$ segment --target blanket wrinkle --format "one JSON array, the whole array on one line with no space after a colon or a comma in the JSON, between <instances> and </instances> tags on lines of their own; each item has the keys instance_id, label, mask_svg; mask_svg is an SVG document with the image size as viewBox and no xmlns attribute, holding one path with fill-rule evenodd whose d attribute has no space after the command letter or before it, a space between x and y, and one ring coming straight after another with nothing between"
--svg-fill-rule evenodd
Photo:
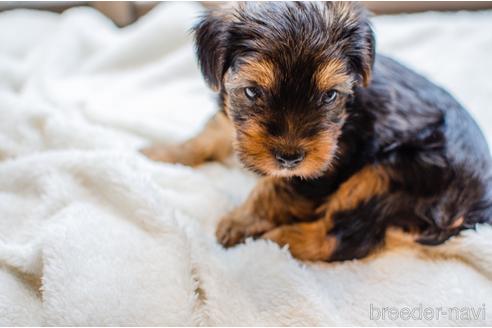
<instances>
[{"instance_id":1,"label":"blanket wrinkle","mask_svg":"<svg viewBox=\"0 0 492 328\"><path fill-rule=\"evenodd\" d=\"M480 226L436 247L417 246L409 235L390 230L385 248L365 259L336 263L299 263L286 249L266 240L252 240L231 249L224 249L215 241L215 228L220 217L245 200L258 178L240 166L236 157L226 164L210 163L197 168L151 162L136 150L152 142L177 143L197 133L216 109L215 95L207 89L195 60L190 28L203 9L196 3L162 3L134 24L121 30L95 9L80 7L58 14L29 10L14 10L0 13L0 210L0 325L36 326L177 325L215 326L236 325L268 326L385 325L492 325L492 226ZM492 141L492 115L488 110L492 67L486 55L492 51L492 12L429 13L374 17L379 50L393 56L449 89L474 115L487 136ZM453 315L435 319L391 320L371 319L371 308L444 307L483 309L485 316L465 321ZM461 34L460 46L456 48L456 33Z\"/></svg>"}]
</instances>

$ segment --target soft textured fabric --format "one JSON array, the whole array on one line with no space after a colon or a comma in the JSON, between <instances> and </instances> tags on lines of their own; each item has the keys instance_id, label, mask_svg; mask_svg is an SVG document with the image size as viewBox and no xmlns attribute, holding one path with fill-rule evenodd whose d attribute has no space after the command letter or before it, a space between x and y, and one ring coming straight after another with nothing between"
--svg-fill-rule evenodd
<instances>
[{"instance_id":1,"label":"soft textured fabric","mask_svg":"<svg viewBox=\"0 0 492 328\"><path fill-rule=\"evenodd\" d=\"M131 26L120 30L94 9L78 8L59 14L21 10L0 13L0 325L357 325L417 324L438 325L492 324L492 228L484 225L438 247L416 246L407 235L391 231L384 249L366 259L341 263L302 263L292 259L287 250L267 241L252 241L225 251L214 239L214 228L222 215L245 199L257 179L234 161L227 165L213 163L197 168L150 162L136 151L152 142L180 142L196 133L216 108L213 94L206 88L195 62L190 29L201 8L195 4L162 4ZM390 54L451 90L469 109L492 140L491 82L492 70L492 12L469 13L431 13L374 19L379 51ZM478 315L474 322L455 314L428 319L380 318L382 309L472 307Z\"/></svg>"}]
</instances>

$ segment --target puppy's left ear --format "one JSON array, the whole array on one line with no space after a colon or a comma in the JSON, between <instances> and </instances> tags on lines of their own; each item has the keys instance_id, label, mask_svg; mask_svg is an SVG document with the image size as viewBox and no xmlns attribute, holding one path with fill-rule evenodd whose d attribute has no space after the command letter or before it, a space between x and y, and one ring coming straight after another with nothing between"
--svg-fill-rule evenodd
<instances>
[{"instance_id":1,"label":"puppy's left ear","mask_svg":"<svg viewBox=\"0 0 492 328\"><path fill-rule=\"evenodd\" d=\"M370 84L375 56L375 37L369 19L369 13L361 3L351 2L336 2L332 3L334 9L336 19L332 21L336 24L331 28L335 30L344 52L348 58L351 69L360 76L360 80L365 88Z\"/></svg>"},{"instance_id":2,"label":"puppy's left ear","mask_svg":"<svg viewBox=\"0 0 492 328\"><path fill-rule=\"evenodd\" d=\"M223 76L226 69L226 54L228 38L228 20L225 14L215 11L210 11L194 26L195 38L195 46L199 64L203 75L208 85L215 91L219 91L221 86Z\"/></svg>"}]
</instances>

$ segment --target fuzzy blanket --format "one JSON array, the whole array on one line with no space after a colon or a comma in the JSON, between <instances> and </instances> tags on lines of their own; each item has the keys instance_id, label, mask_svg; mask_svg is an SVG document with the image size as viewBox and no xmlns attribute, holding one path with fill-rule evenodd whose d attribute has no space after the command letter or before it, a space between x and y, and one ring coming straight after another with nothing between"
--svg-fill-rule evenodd
<instances>
[{"instance_id":1,"label":"fuzzy blanket","mask_svg":"<svg viewBox=\"0 0 492 328\"><path fill-rule=\"evenodd\" d=\"M136 149L155 141L171 143L181 141L196 133L216 108L212 94L205 86L196 66L189 30L200 9L193 3L160 5L134 25L119 30L106 18L91 8L70 9L61 15L44 12L21 10L0 12L0 325L418 325L492 325L492 228L484 225L438 247L420 247L399 232L390 232L385 249L367 259L340 263L300 263L276 245L259 239L225 251L215 242L214 229L219 217L245 199L257 179L238 165L207 164L197 169L152 162L140 155ZM491 80L492 12L431 14L375 18L379 51L392 55L450 89L471 111L492 141Z\"/></svg>"}]
</instances>

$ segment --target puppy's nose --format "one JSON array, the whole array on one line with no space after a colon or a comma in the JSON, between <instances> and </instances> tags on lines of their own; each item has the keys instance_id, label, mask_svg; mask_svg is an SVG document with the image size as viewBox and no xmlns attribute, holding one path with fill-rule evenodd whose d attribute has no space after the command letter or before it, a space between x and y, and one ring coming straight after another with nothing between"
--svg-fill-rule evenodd
<instances>
[{"instance_id":1,"label":"puppy's nose","mask_svg":"<svg viewBox=\"0 0 492 328\"><path fill-rule=\"evenodd\" d=\"M290 153L281 152L277 152L275 153L275 157L277 161L282 168L288 168L290 169L295 167L299 165L303 160L305 156L305 155L304 151L299 151Z\"/></svg>"}]
</instances>

